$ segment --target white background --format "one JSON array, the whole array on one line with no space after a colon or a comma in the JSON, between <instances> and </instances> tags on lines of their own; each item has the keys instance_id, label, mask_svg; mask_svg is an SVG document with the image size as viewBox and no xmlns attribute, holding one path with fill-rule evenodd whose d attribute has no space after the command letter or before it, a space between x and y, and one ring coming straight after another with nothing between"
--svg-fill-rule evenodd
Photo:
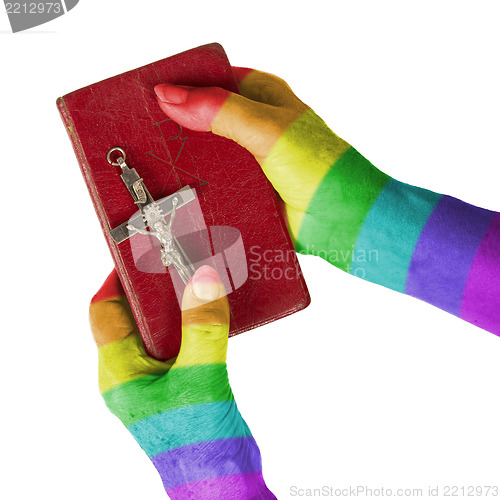
<instances>
[{"instance_id":1,"label":"white background","mask_svg":"<svg viewBox=\"0 0 500 500\"><path fill-rule=\"evenodd\" d=\"M113 265L69 141L55 105L56 97L97 81L205 43L220 41L234 65L254 67L280 75L333 129L381 169L400 180L454 196L487 208L500 210L500 130L499 11L497 2L310 1L297 4L255 1L244 4L233 2L82 0L68 15L24 33L11 34L6 15L0 12L0 136L2 225L1 232L2 319L1 404L3 465L0 492L5 499L166 499L157 471L118 420L109 413L98 394L96 352L88 326L88 303ZM424 303L347 275L317 258L299 258L313 298L308 310L230 340L228 359L230 378L237 401L261 448L266 482L280 499L292 498L289 487L353 486L421 488L438 485L500 485L500 339Z\"/></svg>"}]
</instances>

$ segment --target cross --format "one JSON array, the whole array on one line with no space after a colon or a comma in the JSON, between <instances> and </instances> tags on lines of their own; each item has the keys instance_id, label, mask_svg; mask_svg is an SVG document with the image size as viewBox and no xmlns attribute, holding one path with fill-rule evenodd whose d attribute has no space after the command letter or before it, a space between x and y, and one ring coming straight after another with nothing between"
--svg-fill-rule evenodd
<instances>
[{"instance_id":1,"label":"cross","mask_svg":"<svg viewBox=\"0 0 500 500\"><path fill-rule=\"evenodd\" d=\"M154 200L145 185L142 179L134 168L129 168L125 161L125 152L119 146L109 150L107 156L108 161L111 165L120 166L122 172L120 176L139 208L139 212L122 224L112 229L110 233L117 245L137 234L156 236L162 247L161 256L163 264L167 267L172 263L186 285L194 273L195 269L184 250L170 230L177 209L194 200L195 196L189 186L184 187L175 193L158 201ZM111 154L117 150L120 154L116 161L112 161ZM171 214L169 224L165 223L165 215ZM149 231L144 230L140 221L148 227Z\"/></svg>"}]
</instances>

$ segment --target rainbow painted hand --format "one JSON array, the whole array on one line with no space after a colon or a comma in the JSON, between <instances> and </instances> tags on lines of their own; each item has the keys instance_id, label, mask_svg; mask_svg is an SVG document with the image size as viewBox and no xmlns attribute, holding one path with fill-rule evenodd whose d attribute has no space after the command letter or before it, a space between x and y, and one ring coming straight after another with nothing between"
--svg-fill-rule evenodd
<instances>
[{"instance_id":1,"label":"rainbow painted hand","mask_svg":"<svg viewBox=\"0 0 500 500\"><path fill-rule=\"evenodd\" d=\"M116 273L112 273L92 300L90 308L90 320L99 355L99 382L100 390L108 408L121 420L148 455L158 470L168 495L173 499L275 499L263 480L260 451L247 425L239 413L229 384L226 366L226 355L229 326L229 308L222 283L214 270L204 265L195 274L185 289L182 306L182 343L178 357L162 363L147 356L128 303Z\"/></svg>"},{"instance_id":2,"label":"rainbow painted hand","mask_svg":"<svg viewBox=\"0 0 500 500\"><path fill-rule=\"evenodd\" d=\"M500 214L470 205L457 199L402 183L381 172L347 143L334 134L314 112L297 98L287 84L276 76L254 70L234 68L242 96L217 88L196 88L159 84L155 89L160 107L171 118L183 126L198 131L210 131L236 141L254 155L268 178L284 201L291 235L297 252L319 256L346 272L423 300L500 336Z\"/></svg>"}]
</instances>

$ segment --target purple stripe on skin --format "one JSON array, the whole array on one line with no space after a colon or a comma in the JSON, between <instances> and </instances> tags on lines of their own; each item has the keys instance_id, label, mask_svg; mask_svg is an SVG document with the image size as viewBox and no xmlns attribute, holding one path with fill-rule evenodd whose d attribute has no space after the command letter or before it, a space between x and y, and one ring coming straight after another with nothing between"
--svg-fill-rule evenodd
<instances>
[{"instance_id":1,"label":"purple stripe on skin","mask_svg":"<svg viewBox=\"0 0 500 500\"><path fill-rule=\"evenodd\" d=\"M463 319L500 336L500 213L497 213L490 226L480 246L472 266L465 289L461 313Z\"/></svg>"},{"instance_id":2,"label":"purple stripe on skin","mask_svg":"<svg viewBox=\"0 0 500 500\"><path fill-rule=\"evenodd\" d=\"M459 200L448 196L443 196L432 213L423 229L413 253L406 283L406 293L423 300L455 315L459 315L464 289L473 260L479 246L493 218L495 213L487 210L470 205Z\"/></svg>"},{"instance_id":3,"label":"purple stripe on skin","mask_svg":"<svg viewBox=\"0 0 500 500\"><path fill-rule=\"evenodd\" d=\"M265 500L276 500L275 496L266 486L261 472L256 473L240 474L220 477L189 483L166 491L172 500L183 500L197 498L209 500L233 500L237 499L242 500L258 499Z\"/></svg>"},{"instance_id":4,"label":"purple stripe on skin","mask_svg":"<svg viewBox=\"0 0 500 500\"><path fill-rule=\"evenodd\" d=\"M160 454L152 458L154 464L163 480L165 489L169 490L183 484L221 476L258 472L262 470L260 451L253 437L246 437L207 441L176 448Z\"/></svg>"}]
</instances>

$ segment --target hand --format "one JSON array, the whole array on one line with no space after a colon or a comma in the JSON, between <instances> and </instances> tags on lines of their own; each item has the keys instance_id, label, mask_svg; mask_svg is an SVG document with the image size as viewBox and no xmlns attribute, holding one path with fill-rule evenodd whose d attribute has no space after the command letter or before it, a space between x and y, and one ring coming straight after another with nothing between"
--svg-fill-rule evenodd
<instances>
[{"instance_id":1,"label":"hand","mask_svg":"<svg viewBox=\"0 0 500 500\"><path fill-rule=\"evenodd\" d=\"M298 252L320 256L340 269L362 278L419 298L500 336L500 214L473 206L456 199L402 183L381 172L351 146L334 134L316 114L296 97L284 81L275 76L253 70L234 68L242 95L237 95L219 88L194 88L170 85L156 85L159 106L171 118L183 126L200 131L210 131L234 140L252 152L268 178L284 201L291 235Z\"/></svg>"},{"instance_id":2,"label":"hand","mask_svg":"<svg viewBox=\"0 0 500 500\"><path fill-rule=\"evenodd\" d=\"M285 204L292 239L297 242L303 220L309 226L314 225L312 218L324 219L324 213L309 213L306 222L304 217L314 193L328 169L350 146L334 134L311 109L299 100L284 81L271 74L240 68L233 68L238 79L242 95L233 94L220 88L197 88L169 85L159 85L155 87L160 107L168 116L187 128L199 131L210 131L236 141L254 155Z\"/></svg>"},{"instance_id":3,"label":"hand","mask_svg":"<svg viewBox=\"0 0 500 500\"><path fill-rule=\"evenodd\" d=\"M162 363L147 356L128 303L116 273L112 273L92 300L90 311L91 328L98 347L100 391L109 409L121 420L148 455L158 470L168 495L173 499L275 499L274 495L267 489L262 476L260 451L248 427L238 411L229 383L226 367L226 355L229 327L229 308L223 285L214 269L204 265L195 274L185 289L182 305L182 342L178 357Z\"/></svg>"}]
</instances>

